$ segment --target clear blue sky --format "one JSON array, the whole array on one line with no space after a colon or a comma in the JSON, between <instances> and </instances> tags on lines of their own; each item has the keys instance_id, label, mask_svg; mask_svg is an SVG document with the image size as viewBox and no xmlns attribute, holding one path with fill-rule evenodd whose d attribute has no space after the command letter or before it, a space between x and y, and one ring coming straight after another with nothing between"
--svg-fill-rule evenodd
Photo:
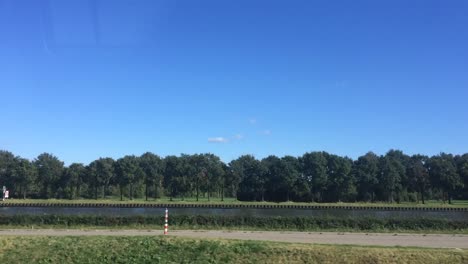
<instances>
[{"instance_id":1,"label":"clear blue sky","mask_svg":"<svg viewBox=\"0 0 468 264\"><path fill-rule=\"evenodd\" d=\"M109 0L92 1L78 0L0 0L0 148L31 159L43 152L53 153L66 162L89 162L99 157L118 157L150 151L162 155L211 152L228 161L243 154L253 154L260 159L268 155L301 155L306 151L322 150L355 158L371 150L381 155L393 147L410 154L419 153L431 155L444 151L456 154L468 152L468 0L443 1L339 1L205 0L131 1Z\"/></svg>"}]
</instances>

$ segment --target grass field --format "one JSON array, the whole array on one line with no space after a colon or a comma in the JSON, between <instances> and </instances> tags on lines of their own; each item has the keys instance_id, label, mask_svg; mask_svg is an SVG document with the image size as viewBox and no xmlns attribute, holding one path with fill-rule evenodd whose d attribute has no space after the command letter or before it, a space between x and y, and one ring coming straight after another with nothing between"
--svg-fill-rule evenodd
<instances>
[{"instance_id":1,"label":"grass field","mask_svg":"<svg viewBox=\"0 0 468 264\"><path fill-rule=\"evenodd\" d=\"M453 249L431 249L388 247L335 246L327 245L311 245L265 242L187 239L168 237L103 237L98 236L86 237L13 237L0 237L0 263L7 263L417 263L450 263L468 263L468 251Z\"/></svg>"},{"instance_id":2,"label":"grass field","mask_svg":"<svg viewBox=\"0 0 468 264\"><path fill-rule=\"evenodd\" d=\"M147 200L143 199L126 200L122 201L117 197L113 198L101 199L96 200L94 199L78 199L74 200L62 199L10 199L5 202L10 203L80 203L84 204L91 203L120 204L140 204L145 203L158 204L237 204L260 205L302 205L325 206L359 206L363 207L370 206L381 206L404 207L468 207L468 200L457 200L453 201L453 204L444 203L440 201L427 201L426 204L406 202L400 203L385 203L381 202L371 203L358 202L354 203L313 203L291 202L284 202L280 203L270 202L245 202L239 201L233 198L225 198L223 202L218 198L213 198L209 201L205 198L201 198L197 202L195 198L175 199L171 202L169 198L161 198L156 200L152 199Z\"/></svg>"}]
</instances>

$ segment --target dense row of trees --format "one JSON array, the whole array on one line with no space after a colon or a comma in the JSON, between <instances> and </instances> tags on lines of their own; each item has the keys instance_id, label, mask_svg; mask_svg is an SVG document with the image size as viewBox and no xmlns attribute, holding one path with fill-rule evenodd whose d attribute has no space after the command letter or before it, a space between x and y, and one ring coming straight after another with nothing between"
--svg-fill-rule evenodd
<instances>
[{"instance_id":1,"label":"dense row of trees","mask_svg":"<svg viewBox=\"0 0 468 264\"><path fill-rule=\"evenodd\" d=\"M244 155L226 165L214 154L202 154L160 157L149 152L139 156L126 156L116 160L109 158L100 158L87 165L74 163L67 166L55 156L47 153L42 154L32 161L14 155L7 151L0 151L0 183L8 187L12 197L23 198L60 198L75 199L80 197L97 199L117 195L131 199L138 197L155 198L165 196L182 198L191 197L212 199L213 195L222 199L226 196L246 201L307 201L322 202L385 201L390 202L413 201L424 201L428 199L437 199L450 202L454 199L468 199L468 154L454 156L443 153L431 157L420 155L409 156L398 150L391 150L384 155L380 156L370 152L355 160L323 152L314 152L306 153L300 157L287 156L283 157L270 156L261 160L249 155Z\"/></svg>"}]
</instances>

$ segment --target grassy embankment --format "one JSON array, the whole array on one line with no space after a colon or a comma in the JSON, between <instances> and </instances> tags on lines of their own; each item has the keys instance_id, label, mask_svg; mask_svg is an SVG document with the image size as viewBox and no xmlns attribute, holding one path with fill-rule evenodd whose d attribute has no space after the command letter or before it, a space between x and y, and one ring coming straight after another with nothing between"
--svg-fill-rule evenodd
<instances>
[{"instance_id":1,"label":"grassy embankment","mask_svg":"<svg viewBox=\"0 0 468 264\"><path fill-rule=\"evenodd\" d=\"M283 202L279 203L271 202L245 202L239 201L233 198L225 198L223 202L218 198L213 198L209 201L205 198L201 198L197 202L195 198L175 199L171 200L166 197L155 200L151 199L147 200L143 199L126 200L122 201L117 197L110 197L112 198L100 199L77 199L73 200L63 199L9 199L3 203L45 203L62 204L66 203L81 204L91 204L95 203L112 204L143 204L147 203L152 204L217 204L230 205L234 204L247 205L299 205L322 206L356 206L363 207L370 206L377 207L375 206L389 207L387 206L396 207L426 207L430 208L437 207L468 207L468 200L457 200L453 201L453 204L444 203L441 201L427 201L426 204L408 202L396 203L386 203L382 202L370 203L361 202L351 203L316 203L294 202Z\"/></svg>"},{"instance_id":2,"label":"grassy embankment","mask_svg":"<svg viewBox=\"0 0 468 264\"><path fill-rule=\"evenodd\" d=\"M468 234L468 221L452 221L444 219L384 219L357 217L351 218L325 216L321 217L266 217L244 216L230 216L214 215L210 216L196 215L172 215L169 220L170 230L182 230L186 229L201 230L269 230L312 231L320 232L325 231L352 232L399 232L422 233L443 233ZM140 215L130 216L71 215L16 215L10 216L2 215L0 219L0 229L25 228L90 229L161 229L164 223L163 216Z\"/></svg>"},{"instance_id":3,"label":"grassy embankment","mask_svg":"<svg viewBox=\"0 0 468 264\"><path fill-rule=\"evenodd\" d=\"M0 237L0 263L7 263L416 263L422 263L426 264L435 263L468 263L468 251L452 249L432 249L388 247L335 246L327 245L310 245L266 242L188 239L168 237L102 237L98 236L86 237L25 237L14 236L10 237Z\"/></svg>"}]
</instances>

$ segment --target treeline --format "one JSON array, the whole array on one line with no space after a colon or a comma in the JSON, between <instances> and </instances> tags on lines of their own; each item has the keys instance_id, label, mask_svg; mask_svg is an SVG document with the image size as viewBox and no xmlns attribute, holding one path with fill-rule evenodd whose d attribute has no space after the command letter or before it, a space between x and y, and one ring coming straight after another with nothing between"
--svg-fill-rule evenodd
<instances>
[{"instance_id":1,"label":"treeline","mask_svg":"<svg viewBox=\"0 0 468 264\"><path fill-rule=\"evenodd\" d=\"M119 195L121 199L175 197L182 199L189 197L209 199L214 198L234 197L242 201L352 202L357 201L373 202L377 201L394 202L411 201L424 203L426 199L437 199L451 203L452 199L468 199L468 154L454 155L443 153L430 157L422 155L409 156L398 150L391 150L384 155L380 156L370 152L355 160L323 152L310 152L298 157L289 156L281 157L272 156L259 160L250 155L244 155L226 164L213 154L199 154L161 157L149 152L139 156L129 155L116 160L109 158L100 158L86 165L77 162L65 167L63 162L52 154L44 153L31 161L15 155L7 151L0 151L0 185L5 185L10 191L10 196L14 198L54 198L65 199L92 198L96 199Z\"/></svg>"}]
</instances>

